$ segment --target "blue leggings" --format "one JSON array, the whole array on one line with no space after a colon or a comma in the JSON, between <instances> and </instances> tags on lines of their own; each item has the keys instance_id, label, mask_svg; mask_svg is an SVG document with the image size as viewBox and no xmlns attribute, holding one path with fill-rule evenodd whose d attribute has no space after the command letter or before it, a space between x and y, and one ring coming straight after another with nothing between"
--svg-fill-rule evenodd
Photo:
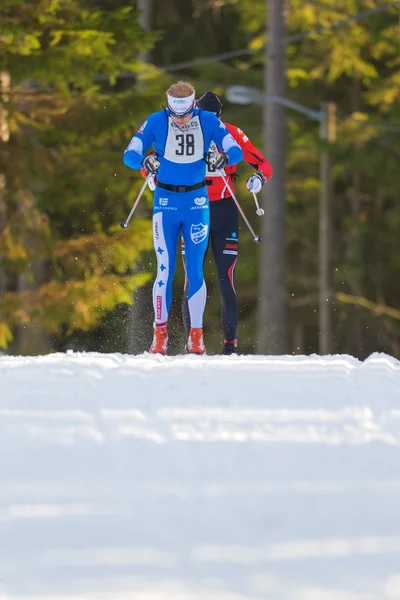
<instances>
[{"instance_id":1,"label":"blue leggings","mask_svg":"<svg viewBox=\"0 0 400 600\"><path fill-rule=\"evenodd\" d=\"M156 187L154 195L153 222L153 240L157 261L157 274L153 288L153 303L156 325L160 326L167 323L172 297L172 283L175 271L178 240L182 234L185 244L188 299L191 327L202 327L206 296L206 288L203 272L204 258L208 243L210 222L209 203L206 187L191 192L175 193Z\"/></svg>"}]
</instances>

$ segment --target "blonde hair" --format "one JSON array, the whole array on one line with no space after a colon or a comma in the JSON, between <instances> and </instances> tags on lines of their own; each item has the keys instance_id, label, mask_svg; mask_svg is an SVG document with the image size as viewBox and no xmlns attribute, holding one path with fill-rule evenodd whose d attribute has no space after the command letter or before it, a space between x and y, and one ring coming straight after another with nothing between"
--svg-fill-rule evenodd
<instances>
[{"instance_id":1,"label":"blonde hair","mask_svg":"<svg viewBox=\"0 0 400 600\"><path fill-rule=\"evenodd\" d=\"M191 96L196 91L191 83L183 81L178 81L170 86L166 93L174 98L183 98Z\"/></svg>"}]
</instances>

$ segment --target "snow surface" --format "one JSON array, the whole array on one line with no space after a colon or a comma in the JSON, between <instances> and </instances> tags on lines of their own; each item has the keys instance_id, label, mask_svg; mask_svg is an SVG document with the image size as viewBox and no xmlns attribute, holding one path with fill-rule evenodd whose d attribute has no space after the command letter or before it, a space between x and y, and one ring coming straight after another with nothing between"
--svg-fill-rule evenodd
<instances>
[{"instance_id":1,"label":"snow surface","mask_svg":"<svg viewBox=\"0 0 400 600\"><path fill-rule=\"evenodd\" d=\"M0 600L369 600L400 599L400 362L389 356L377 353L362 363L351 356L312 357L163 357L72 353L34 357L0 357Z\"/></svg>"}]
</instances>

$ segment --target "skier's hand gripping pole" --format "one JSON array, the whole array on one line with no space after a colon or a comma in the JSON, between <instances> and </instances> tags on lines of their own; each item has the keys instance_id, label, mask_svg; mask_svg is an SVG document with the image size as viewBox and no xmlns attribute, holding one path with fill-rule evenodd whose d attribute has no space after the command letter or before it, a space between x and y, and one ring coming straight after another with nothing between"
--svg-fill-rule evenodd
<instances>
[{"instance_id":1,"label":"skier's hand gripping pole","mask_svg":"<svg viewBox=\"0 0 400 600\"><path fill-rule=\"evenodd\" d=\"M257 243L261 241L261 236L257 236L254 231L238 201L223 171L219 170L220 175L222 178L227 188L239 211L249 230L252 235L254 241Z\"/></svg>"},{"instance_id":2,"label":"skier's hand gripping pole","mask_svg":"<svg viewBox=\"0 0 400 600\"><path fill-rule=\"evenodd\" d=\"M137 207L146 187L148 184L149 180L152 176L151 172L147 176L139 193L126 220L121 222L120 224L121 228L127 228L130 221Z\"/></svg>"}]
</instances>

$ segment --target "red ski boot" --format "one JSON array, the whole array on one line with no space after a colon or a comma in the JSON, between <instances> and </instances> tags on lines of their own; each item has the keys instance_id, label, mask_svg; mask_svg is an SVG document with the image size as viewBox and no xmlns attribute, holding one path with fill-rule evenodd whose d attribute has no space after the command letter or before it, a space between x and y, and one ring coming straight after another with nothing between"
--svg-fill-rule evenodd
<instances>
[{"instance_id":1,"label":"red ski boot","mask_svg":"<svg viewBox=\"0 0 400 600\"><path fill-rule=\"evenodd\" d=\"M197 354L201 355L205 353L205 349L203 337L203 332L202 328L191 328L190 331L188 341L188 352L193 354Z\"/></svg>"},{"instance_id":2,"label":"red ski boot","mask_svg":"<svg viewBox=\"0 0 400 600\"><path fill-rule=\"evenodd\" d=\"M168 335L166 326L154 326L154 332L152 344L149 351L151 353L156 353L166 355L167 350L168 346Z\"/></svg>"}]
</instances>

